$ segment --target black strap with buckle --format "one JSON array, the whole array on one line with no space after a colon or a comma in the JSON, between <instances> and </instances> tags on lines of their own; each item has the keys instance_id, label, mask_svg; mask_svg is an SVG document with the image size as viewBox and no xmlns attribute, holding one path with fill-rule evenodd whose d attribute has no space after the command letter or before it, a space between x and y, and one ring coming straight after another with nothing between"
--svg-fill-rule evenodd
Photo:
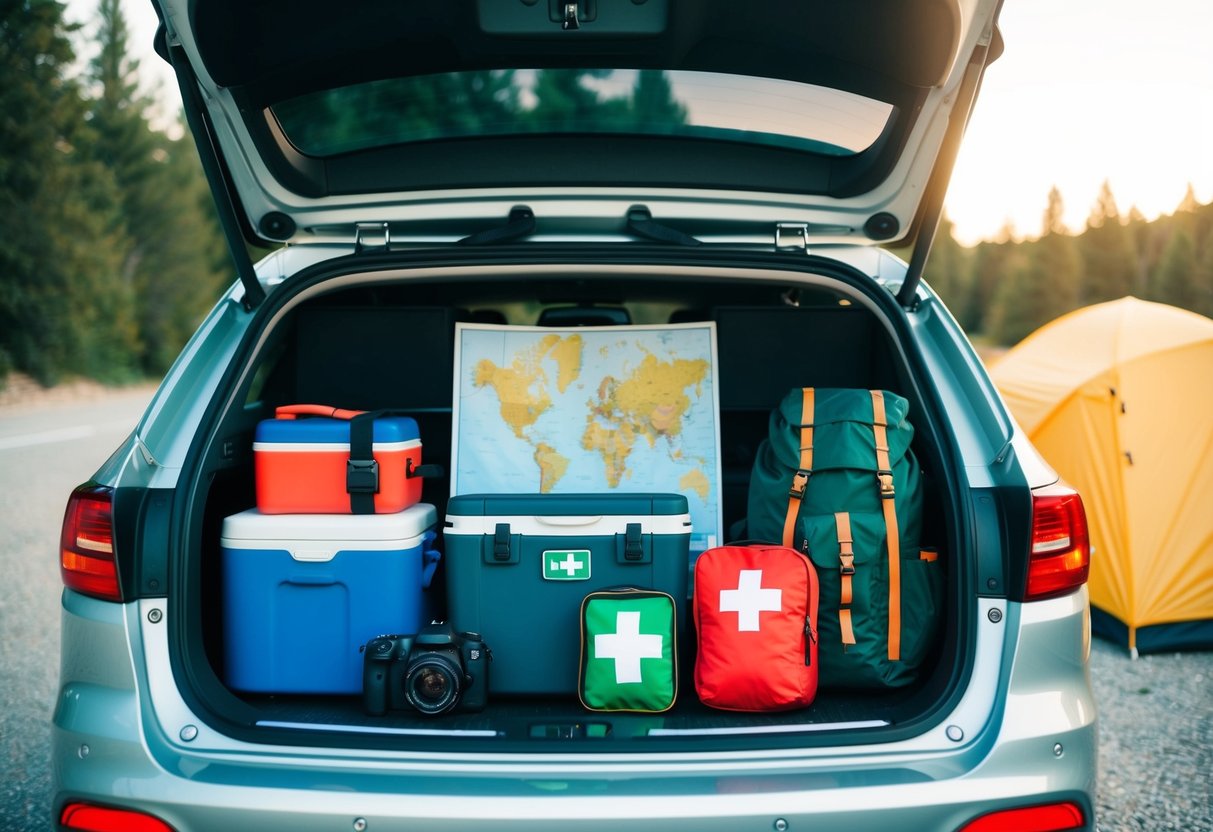
<instances>
[{"instance_id":1,"label":"black strap with buckle","mask_svg":"<svg viewBox=\"0 0 1213 832\"><path fill-rule=\"evenodd\" d=\"M379 466L373 455L373 430L375 418L382 413L378 411L370 411L356 416L350 420L350 455L347 462L346 481L346 489L349 494L352 514L374 514L374 497L379 491Z\"/></svg>"}]
</instances>

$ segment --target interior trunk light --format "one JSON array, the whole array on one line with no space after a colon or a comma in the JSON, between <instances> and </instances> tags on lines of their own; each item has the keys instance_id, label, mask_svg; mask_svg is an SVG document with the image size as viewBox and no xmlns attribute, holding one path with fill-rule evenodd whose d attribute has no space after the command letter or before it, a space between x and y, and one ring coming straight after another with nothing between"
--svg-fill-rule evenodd
<instances>
[{"instance_id":1,"label":"interior trunk light","mask_svg":"<svg viewBox=\"0 0 1213 832\"><path fill-rule=\"evenodd\" d=\"M1083 828L1085 822L1083 810L1076 804L1069 802L999 811L981 817L964 826L959 832L1059 832Z\"/></svg>"},{"instance_id":2,"label":"interior trunk light","mask_svg":"<svg viewBox=\"0 0 1213 832\"><path fill-rule=\"evenodd\" d=\"M1039 600L1073 592L1087 581L1089 573L1090 555L1087 520L1081 498L1076 491L1065 486L1057 485L1033 491L1032 545L1024 600Z\"/></svg>"},{"instance_id":3,"label":"interior trunk light","mask_svg":"<svg viewBox=\"0 0 1213 832\"><path fill-rule=\"evenodd\" d=\"M87 483L74 490L67 504L61 535L61 575L65 586L81 593L105 600L122 601L114 554L112 512L113 488Z\"/></svg>"},{"instance_id":4,"label":"interior trunk light","mask_svg":"<svg viewBox=\"0 0 1213 832\"><path fill-rule=\"evenodd\" d=\"M174 832L172 827L155 817L133 810L97 806L81 803L72 803L65 806L60 816L60 823L65 829L87 832Z\"/></svg>"}]
</instances>

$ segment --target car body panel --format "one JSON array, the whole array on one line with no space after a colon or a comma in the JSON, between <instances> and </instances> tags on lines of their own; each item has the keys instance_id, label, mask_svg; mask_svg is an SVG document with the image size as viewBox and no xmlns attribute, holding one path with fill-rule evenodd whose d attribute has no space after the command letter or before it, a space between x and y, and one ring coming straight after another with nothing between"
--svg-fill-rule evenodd
<instances>
[{"instance_id":1,"label":"car body panel","mask_svg":"<svg viewBox=\"0 0 1213 832\"><path fill-rule=\"evenodd\" d=\"M895 821L901 828L948 829L994 809L1025 805L1026 794L1076 800L1090 819L1096 748L1096 712L1081 644L1090 637L1086 591L1030 605L984 603L980 652L1001 667L971 694L995 693L974 710L963 704L938 730L911 742L882 747L721 754L705 760L695 755L483 755L415 754L251 745L231 742L193 715L176 694L167 665L166 625L170 612L159 599L117 606L64 591L65 683L53 720L58 804L79 797L116 800L166 820L180 832L229 826L275 830L330 829L362 818L370 829L470 829L492 822L500 829L617 828L618 822L641 821L651 829L734 829L752 824L767 828L781 817L791 826L878 830ZM131 651L100 664L94 659L125 644ZM115 771L123 771L122 788L115 792ZM1008 631L1019 634L1016 644L1003 641Z\"/></svg>"}]
</instances>

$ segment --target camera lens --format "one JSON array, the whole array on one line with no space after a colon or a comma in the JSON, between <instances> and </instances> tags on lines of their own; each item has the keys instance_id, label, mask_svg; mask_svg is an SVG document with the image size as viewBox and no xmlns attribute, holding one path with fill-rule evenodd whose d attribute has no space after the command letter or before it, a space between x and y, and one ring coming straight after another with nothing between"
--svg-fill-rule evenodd
<instances>
[{"instance_id":1,"label":"camera lens","mask_svg":"<svg viewBox=\"0 0 1213 832\"><path fill-rule=\"evenodd\" d=\"M423 714L434 715L443 713L454 708L458 701L461 690L462 671L452 660L441 654L427 654L410 663L404 680L405 694L410 704Z\"/></svg>"}]
</instances>

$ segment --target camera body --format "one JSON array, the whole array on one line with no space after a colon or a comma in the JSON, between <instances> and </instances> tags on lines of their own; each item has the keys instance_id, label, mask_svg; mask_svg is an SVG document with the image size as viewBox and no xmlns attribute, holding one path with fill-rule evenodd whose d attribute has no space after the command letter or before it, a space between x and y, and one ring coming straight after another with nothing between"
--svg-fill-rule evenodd
<instances>
[{"instance_id":1,"label":"camera body","mask_svg":"<svg viewBox=\"0 0 1213 832\"><path fill-rule=\"evenodd\" d=\"M383 715L389 710L413 709L425 715L437 715L453 712L473 712L483 710L487 698L489 651L477 633L455 633L445 621L433 621L415 634L378 636L364 646L363 708L371 715Z\"/></svg>"}]
</instances>

